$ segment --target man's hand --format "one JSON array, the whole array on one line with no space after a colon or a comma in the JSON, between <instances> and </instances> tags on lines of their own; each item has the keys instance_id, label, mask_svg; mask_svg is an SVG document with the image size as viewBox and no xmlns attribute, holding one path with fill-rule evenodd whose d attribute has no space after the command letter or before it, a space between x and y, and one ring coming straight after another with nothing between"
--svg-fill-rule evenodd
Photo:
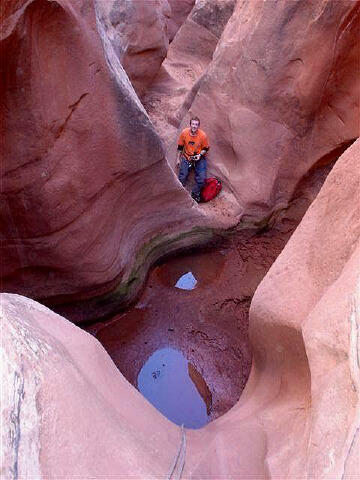
<instances>
[{"instance_id":1,"label":"man's hand","mask_svg":"<svg viewBox=\"0 0 360 480\"><path fill-rule=\"evenodd\" d=\"M180 166L180 159L181 158L177 157L176 164L176 168L179 168Z\"/></svg>"}]
</instances>

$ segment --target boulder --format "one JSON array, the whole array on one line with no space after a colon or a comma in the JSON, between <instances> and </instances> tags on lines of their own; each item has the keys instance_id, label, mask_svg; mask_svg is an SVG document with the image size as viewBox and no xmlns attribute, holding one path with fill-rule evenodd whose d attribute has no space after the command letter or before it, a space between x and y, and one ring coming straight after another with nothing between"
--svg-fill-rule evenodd
<instances>
[{"instance_id":1,"label":"boulder","mask_svg":"<svg viewBox=\"0 0 360 480\"><path fill-rule=\"evenodd\" d=\"M321 2L313 0L308 2L281 0L260 2L247 1L237 2L234 12L226 26L206 73L188 96L187 114L179 129L188 123L189 115L198 115L202 120L202 127L208 134L211 144L209 156L210 172L221 177L227 190L250 219L263 219L274 211L287 205L299 181L317 162L335 159L359 136L359 94L358 67L360 60L359 31L360 3L349 0L340 1L332 0ZM169 162L174 156L175 143L170 147Z\"/></svg>"}]
</instances>

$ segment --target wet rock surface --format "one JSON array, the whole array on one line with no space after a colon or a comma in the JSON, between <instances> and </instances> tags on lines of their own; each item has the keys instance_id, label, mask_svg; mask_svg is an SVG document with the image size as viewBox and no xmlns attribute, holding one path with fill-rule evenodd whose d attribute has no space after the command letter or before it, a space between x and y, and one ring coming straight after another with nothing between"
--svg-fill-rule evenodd
<instances>
[{"instance_id":1,"label":"wet rock surface","mask_svg":"<svg viewBox=\"0 0 360 480\"><path fill-rule=\"evenodd\" d=\"M104 346L124 376L136 387L138 373L149 356L158 349L169 347L179 350L201 375L209 388L212 398L211 419L218 417L230 409L240 397L249 376L251 365L251 351L248 335L248 317L251 300L258 285L287 242L309 205L316 195L332 166L327 165L317 169L300 184L293 202L287 210L280 213L273 226L260 231L239 231L216 249L194 252L171 258L152 269L142 296L134 308L118 315L106 322L101 322L85 328L93 333ZM190 271L197 282L188 290L175 287L179 279Z\"/></svg>"}]
</instances>

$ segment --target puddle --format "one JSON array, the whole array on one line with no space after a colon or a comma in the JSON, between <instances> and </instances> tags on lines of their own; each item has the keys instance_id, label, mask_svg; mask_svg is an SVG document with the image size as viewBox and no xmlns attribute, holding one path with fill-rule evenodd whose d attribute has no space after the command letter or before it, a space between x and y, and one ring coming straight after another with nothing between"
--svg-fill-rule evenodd
<instances>
[{"instance_id":1,"label":"puddle","mask_svg":"<svg viewBox=\"0 0 360 480\"><path fill-rule=\"evenodd\" d=\"M193 290L196 286L198 282L192 273L193 272L187 272L187 273L181 276L178 280L175 285L176 288L184 290Z\"/></svg>"},{"instance_id":2,"label":"puddle","mask_svg":"<svg viewBox=\"0 0 360 480\"><path fill-rule=\"evenodd\" d=\"M199 428L208 423L211 405L211 393L204 380L200 374L192 364L190 364L180 352L172 348L162 348L153 353L142 367L137 380L138 389L160 412L177 425L183 425L187 428Z\"/></svg>"},{"instance_id":3,"label":"puddle","mask_svg":"<svg viewBox=\"0 0 360 480\"><path fill-rule=\"evenodd\" d=\"M168 287L174 287L174 284L177 288L190 289L195 288L195 286L201 287L209 285L218 280L220 275L223 270L226 259L226 255L217 250L210 252L199 252L169 259L164 263L155 267L154 272L156 276L162 284ZM184 288L177 285L181 281L181 284L194 284L193 288Z\"/></svg>"}]
</instances>

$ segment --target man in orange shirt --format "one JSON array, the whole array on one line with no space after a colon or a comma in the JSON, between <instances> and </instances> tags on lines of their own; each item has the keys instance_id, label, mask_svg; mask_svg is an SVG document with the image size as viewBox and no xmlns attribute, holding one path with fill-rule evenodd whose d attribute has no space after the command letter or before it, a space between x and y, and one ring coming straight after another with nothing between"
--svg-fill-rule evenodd
<instances>
[{"instance_id":1,"label":"man in orange shirt","mask_svg":"<svg viewBox=\"0 0 360 480\"><path fill-rule=\"evenodd\" d=\"M190 121L190 127L186 128L181 132L178 143L177 167L180 166L179 175L179 179L182 184L185 185L191 167L194 167L195 171L195 182L196 182L191 195L195 201L200 202L200 193L206 179L206 174L207 164L205 156L209 148L208 140L206 135L203 131L199 129L200 121L198 117L193 117Z\"/></svg>"}]
</instances>

